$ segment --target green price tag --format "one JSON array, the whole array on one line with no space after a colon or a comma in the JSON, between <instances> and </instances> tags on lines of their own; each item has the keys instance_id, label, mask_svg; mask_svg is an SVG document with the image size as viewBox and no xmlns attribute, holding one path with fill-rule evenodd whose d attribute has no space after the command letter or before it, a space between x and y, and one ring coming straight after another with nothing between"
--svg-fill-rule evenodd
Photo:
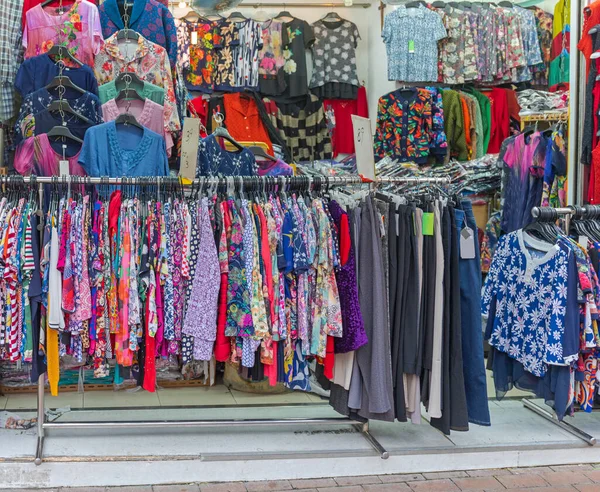
<instances>
[{"instance_id":1,"label":"green price tag","mask_svg":"<svg viewBox=\"0 0 600 492\"><path fill-rule=\"evenodd\" d=\"M434 214L432 213L423 213L422 226L422 231L424 236L432 236L434 233Z\"/></svg>"},{"instance_id":2,"label":"green price tag","mask_svg":"<svg viewBox=\"0 0 600 492\"><path fill-rule=\"evenodd\" d=\"M408 43L408 52L410 53L414 53L415 51L415 45L414 40L409 40Z\"/></svg>"}]
</instances>

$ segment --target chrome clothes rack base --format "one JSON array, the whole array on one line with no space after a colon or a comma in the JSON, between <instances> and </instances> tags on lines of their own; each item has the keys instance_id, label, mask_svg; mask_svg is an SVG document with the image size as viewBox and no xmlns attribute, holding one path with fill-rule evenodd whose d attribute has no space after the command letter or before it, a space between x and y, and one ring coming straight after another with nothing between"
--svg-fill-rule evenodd
<instances>
[{"instance_id":1,"label":"chrome clothes rack base","mask_svg":"<svg viewBox=\"0 0 600 492\"><path fill-rule=\"evenodd\" d=\"M193 428L239 427L248 426L275 427L304 425L311 426L351 426L360 432L375 451L384 459L389 458L389 453L385 448L369 431L369 422L362 422L347 417L319 418L256 419L198 420L120 421L46 422L45 409L45 373L38 378L37 407L37 443L34 464L41 465L43 461L44 442L47 431L54 429L70 429L75 430L101 428L174 428L178 427ZM315 185L327 189L333 186L368 184L375 186L379 183L412 183L419 185L428 183L444 185L451 183L449 178L382 177L366 182L357 176L333 177L310 177L300 176L269 178L206 178L184 183L177 178L163 178L149 177L133 178L83 177L72 176L54 177L19 176L0 176L0 185L27 185L38 186L40 203L43 203L43 184L68 185L149 185L178 184L184 187L192 187L216 185L233 185L248 183L258 186L272 187L274 185L303 189L311 188Z\"/></svg>"}]
</instances>

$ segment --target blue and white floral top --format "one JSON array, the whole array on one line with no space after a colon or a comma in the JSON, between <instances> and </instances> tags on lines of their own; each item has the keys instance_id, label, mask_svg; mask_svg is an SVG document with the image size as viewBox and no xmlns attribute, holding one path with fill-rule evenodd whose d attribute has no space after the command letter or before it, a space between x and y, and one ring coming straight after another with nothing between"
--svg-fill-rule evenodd
<instances>
[{"instance_id":1,"label":"blue and white floral top","mask_svg":"<svg viewBox=\"0 0 600 492\"><path fill-rule=\"evenodd\" d=\"M577 359L579 344L579 312L577 294L577 266L571 243L561 239L554 245L539 241L520 229L505 235L499 241L482 293L482 313L485 318L489 318L486 336L493 347L521 363L525 370L538 377L544 376L549 365L567 365Z\"/></svg>"},{"instance_id":2,"label":"blue and white floral top","mask_svg":"<svg viewBox=\"0 0 600 492\"><path fill-rule=\"evenodd\" d=\"M230 152L222 149L214 135L210 135L205 138L200 140L197 161L196 177L207 176L256 176L256 161L252 152L245 148L238 152Z\"/></svg>"},{"instance_id":3,"label":"blue and white floral top","mask_svg":"<svg viewBox=\"0 0 600 492\"><path fill-rule=\"evenodd\" d=\"M440 16L436 13L423 6L408 9L400 5L397 9L386 15L382 33L382 37L386 45L388 64L388 80L393 81L420 82L438 82L438 41L446 37L447 33Z\"/></svg>"}]
</instances>

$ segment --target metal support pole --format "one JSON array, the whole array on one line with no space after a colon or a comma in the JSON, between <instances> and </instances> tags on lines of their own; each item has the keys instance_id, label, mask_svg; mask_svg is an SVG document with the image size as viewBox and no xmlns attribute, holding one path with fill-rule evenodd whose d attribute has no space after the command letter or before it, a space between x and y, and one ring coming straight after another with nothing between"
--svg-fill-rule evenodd
<instances>
[{"instance_id":1,"label":"metal support pole","mask_svg":"<svg viewBox=\"0 0 600 492\"><path fill-rule=\"evenodd\" d=\"M45 414L44 393L45 375L41 374L38 379L37 408L37 440L36 453L34 463L39 466L42 463L45 425Z\"/></svg>"},{"instance_id":2,"label":"metal support pole","mask_svg":"<svg viewBox=\"0 0 600 492\"><path fill-rule=\"evenodd\" d=\"M575 426L572 425L567 422L558 420L555 415L528 399L523 399L522 402L525 407L562 429L586 442L588 445L593 446L596 444L596 438L588 434Z\"/></svg>"},{"instance_id":3,"label":"metal support pole","mask_svg":"<svg viewBox=\"0 0 600 492\"><path fill-rule=\"evenodd\" d=\"M578 50L577 45L580 37L581 0L570 0L570 51L569 106L568 147L568 156L567 161L568 165L567 176L568 183L567 194L567 205L572 205L578 203L583 203L583 170L579 159L580 151L580 137L583 133L580 128L582 118L580 122L580 95L587 82L580 77L580 63L581 55Z\"/></svg>"}]
</instances>

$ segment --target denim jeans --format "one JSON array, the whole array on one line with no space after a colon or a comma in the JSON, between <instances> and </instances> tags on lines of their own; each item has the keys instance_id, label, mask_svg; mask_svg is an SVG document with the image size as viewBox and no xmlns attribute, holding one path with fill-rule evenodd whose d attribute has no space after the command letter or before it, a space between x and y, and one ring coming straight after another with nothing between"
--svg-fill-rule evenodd
<instances>
[{"instance_id":1,"label":"denim jeans","mask_svg":"<svg viewBox=\"0 0 600 492\"><path fill-rule=\"evenodd\" d=\"M483 348L483 336L480 309L481 303L481 272L480 255L477 228L471 202L463 199L459 208L455 209L455 219L458 232L460 252L460 231L467 226L472 230L475 243L475 259L464 259L459 257L462 338L463 360L463 370L469 422L480 425L490 425L490 419L488 403L486 377Z\"/></svg>"}]
</instances>

